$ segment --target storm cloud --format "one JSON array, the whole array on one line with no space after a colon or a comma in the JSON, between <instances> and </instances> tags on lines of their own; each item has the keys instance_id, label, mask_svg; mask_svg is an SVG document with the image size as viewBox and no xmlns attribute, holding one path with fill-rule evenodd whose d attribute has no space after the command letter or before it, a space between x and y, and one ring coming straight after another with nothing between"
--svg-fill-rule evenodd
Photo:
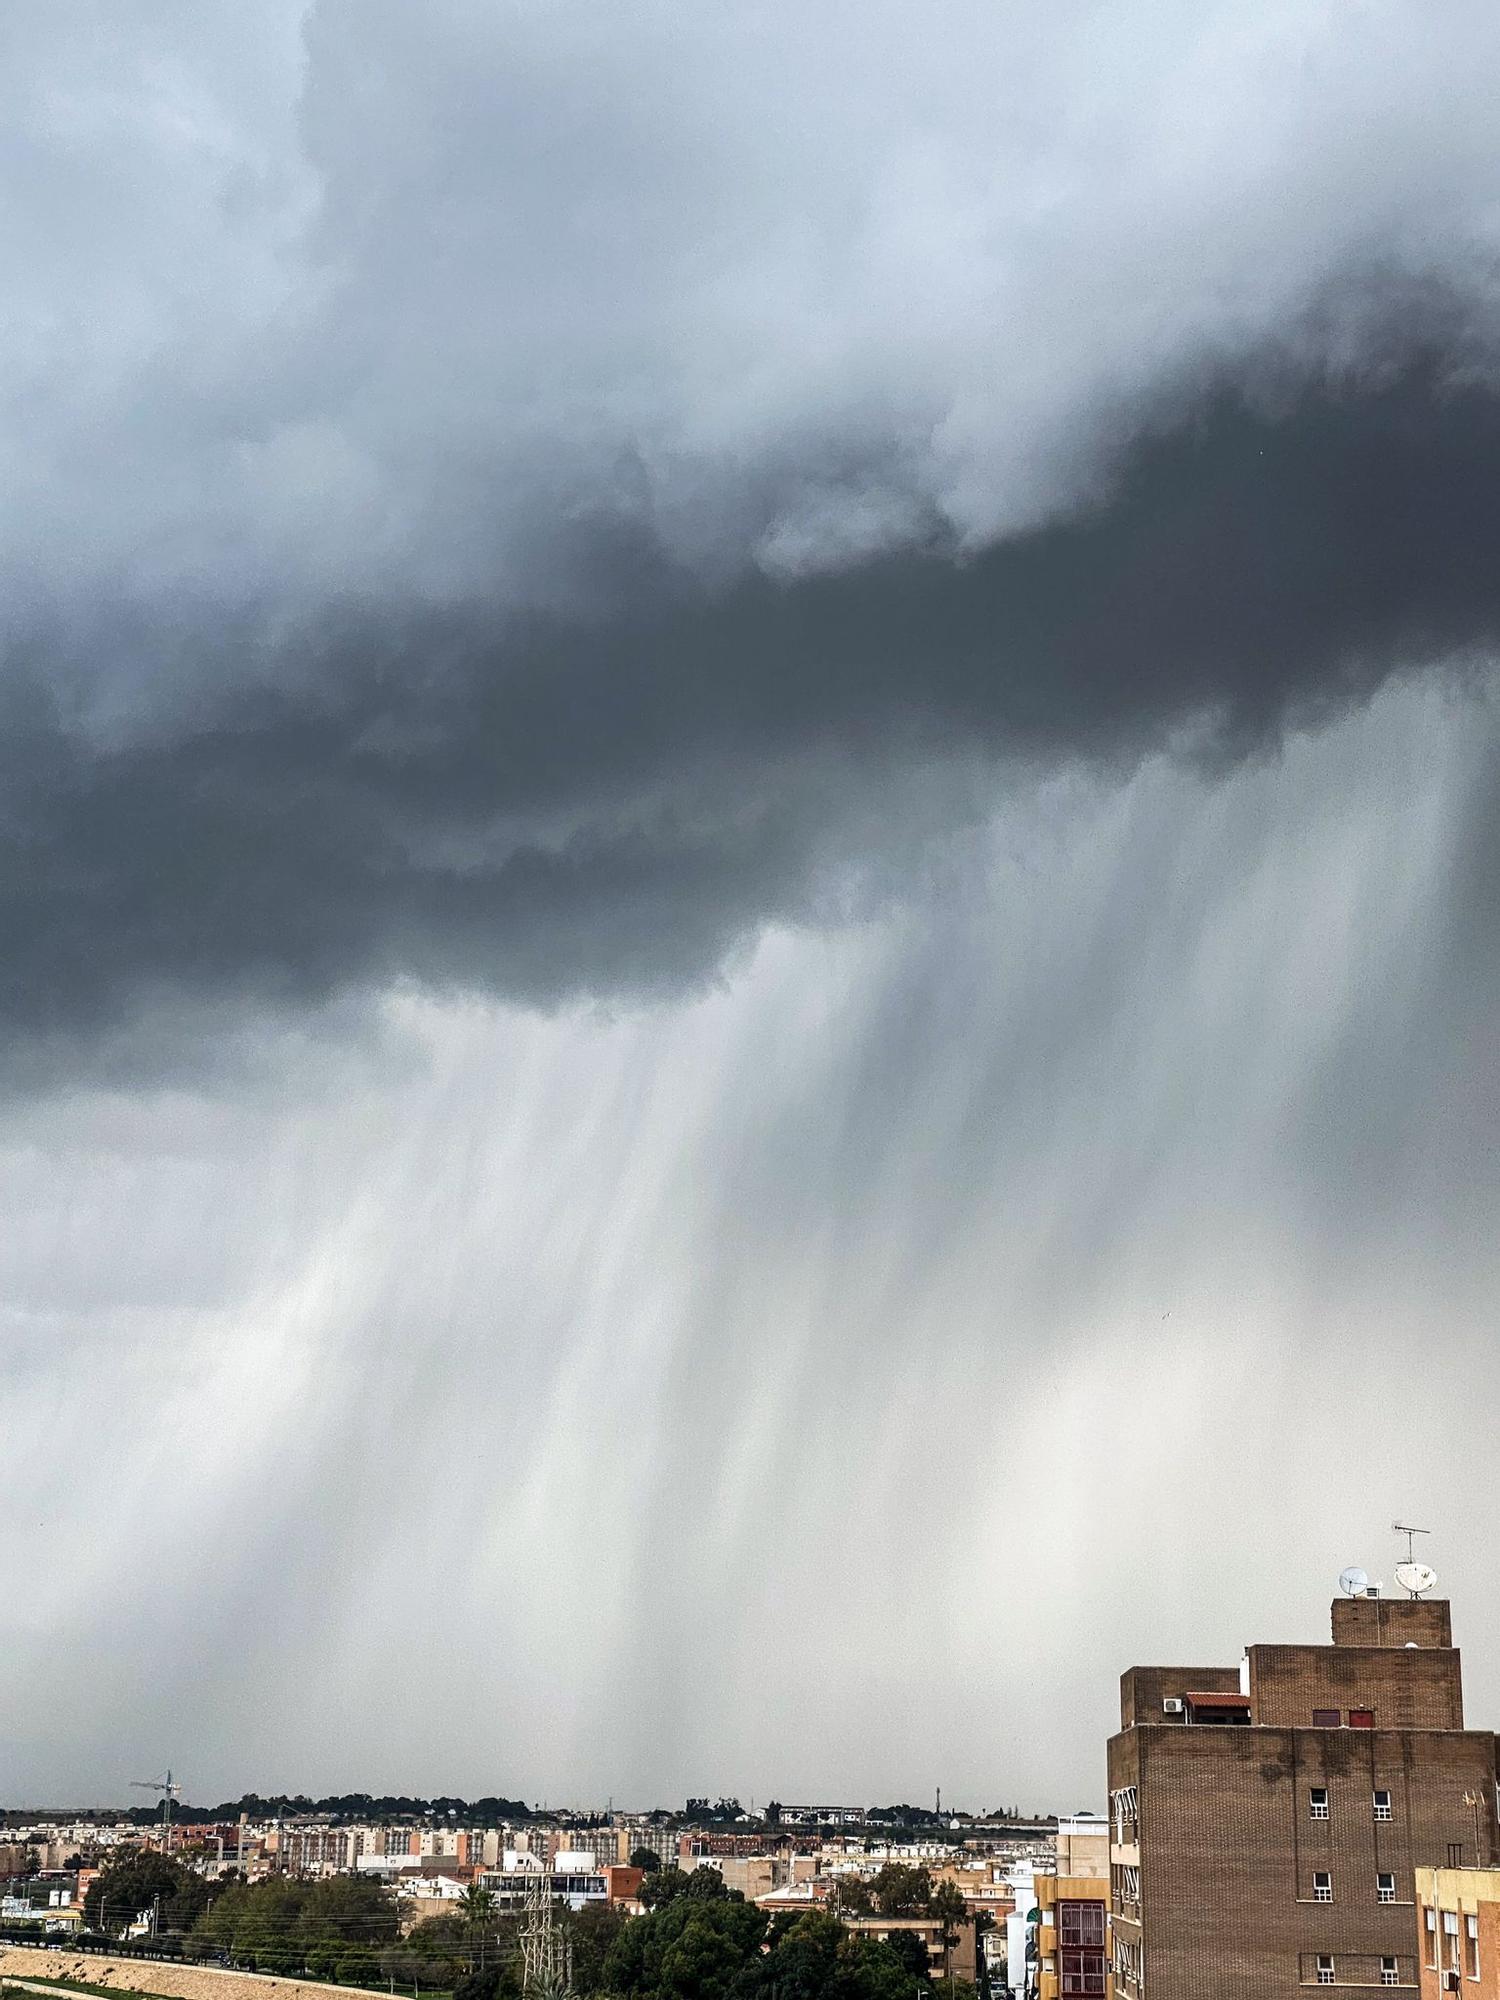
<instances>
[{"instance_id":1,"label":"storm cloud","mask_svg":"<svg viewBox=\"0 0 1500 2000\"><path fill-rule=\"evenodd\" d=\"M1500 614L1500 394L1430 352L1378 379L1214 390L1130 447L1095 505L967 556L930 544L813 577L749 576L717 589L682 573L630 526L594 531L596 600L587 621L475 602L413 612L343 610L281 641L285 653L247 687L232 637L199 630L173 643L227 659L229 687L111 742L49 701L47 647L20 648L8 703L1 923L9 943L0 1000L14 1031L109 1028L161 991L307 1002L405 977L531 999L668 988L703 977L766 921L808 915L856 862L867 874L900 828L876 829L870 799L932 831L983 806L984 770L1071 759L1130 760L1173 743L1216 757L1261 747L1369 696L1390 674L1483 660Z\"/></svg>"}]
</instances>

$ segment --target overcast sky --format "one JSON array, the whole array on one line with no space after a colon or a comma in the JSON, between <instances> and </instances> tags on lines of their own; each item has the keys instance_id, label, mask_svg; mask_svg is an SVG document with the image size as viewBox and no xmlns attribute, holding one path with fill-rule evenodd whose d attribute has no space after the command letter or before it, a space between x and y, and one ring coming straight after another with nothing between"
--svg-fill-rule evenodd
<instances>
[{"instance_id":1,"label":"overcast sky","mask_svg":"<svg viewBox=\"0 0 1500 2000\"><path fill-rule=\"evenodd\" d=\"M113 1800L168 1762L194 1797L363 1788L647 1804L700 1793L1098 1808L1119 1670L1137 1660L1233 1661L1248 1640L1320 1638L1341 1566L1390 1573L1396 1515L1432 1526L1479 1723L1500 1723L1500 1618L1490 1572L1497 1233L1500 526L1500 13L1485 5L1132 0L1132 5L648 0L84 0L11 8L0 26L0 651L0 1634L13 1688L0 1802Z\"/></svg>"}]
</instances>

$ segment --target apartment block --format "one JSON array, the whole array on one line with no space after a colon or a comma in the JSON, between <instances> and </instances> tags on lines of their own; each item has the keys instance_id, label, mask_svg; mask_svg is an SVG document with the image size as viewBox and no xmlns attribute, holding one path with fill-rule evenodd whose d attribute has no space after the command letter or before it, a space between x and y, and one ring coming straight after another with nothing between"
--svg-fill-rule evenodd
<instances>
[{"instance_id":1,"label":"apartment block","mask_svg":"<svg viewBox=\"0 0 1500 2000\"><path fill-rule=\"evenodd\" d=\"M1107 1928L1110 1894L1108 1883L1095 1877L1078 1877L1047 1874L1036 1877L1035 1894L1039 1918L1034 1981L1028 1980L1027 1993L1037 2000L1102 1999L1108 1992Z\"/></svg>"},{"instance_id":2,"label":"apartment block","mask_svg":"<svg viewBox=\"0 0 1500 2000\"><path fill-rule=\"evenodd\" d=\"M1416 1870L1417 1932L1422 2000L1437 2000L1441 1994L1459 1993L1471 2000L1500 2000L1500 1869L1423 1867Z\"/></svg>"},{"instance_id":3,"label":"apartment block","mask_svg":"<svg viewBox=\"0 0 1500 2000\"><path fill-rule=\"evenodd\" d=\"M1497 1859L1495 1736L1464 1727L1460 1662L1446 1601L1357 1597L1335 1601L1331 1645L1251 1645L1239 1667L1137 1667L1121 1677L1121 1730L1109 1743L1112 1970L1116 1995L1128 2000L1279 2000L1325 1985L1356 1991L1419 1990L1415 1870L1467 1859L1487 1867Z\"/></svg>"}]
</instances>

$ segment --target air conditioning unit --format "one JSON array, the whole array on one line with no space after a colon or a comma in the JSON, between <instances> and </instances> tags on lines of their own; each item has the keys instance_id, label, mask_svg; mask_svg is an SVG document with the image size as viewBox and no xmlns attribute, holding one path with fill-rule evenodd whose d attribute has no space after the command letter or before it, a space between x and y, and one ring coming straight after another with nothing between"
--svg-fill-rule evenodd
<instances>
[{"instance_id":1,"label":"air conditioning unit","mask_svg":"<svg viewBox=\"0 0 1500 2000\"><path fill-rule=\"evenodd\" d=\"M1362 1594L1366 1597L1372 1599L1378 1599L1381 1594L1382 1586L1378 1583L1369 1583Z\"/></svg>"},{"instance_id":2,"label":"air conditioning unit","mask_svg":"<svg viewBox=\"0 0 1500 2000\"><path fill-rule=\"evenodd\" d=\"M1183 1698L1164 1698L1162 1704L1164 1714L1181 1715L1185 1712L1185 1704Z\"/></svg>"},{"instance_id":3,"label":"air conditioning unit","mask_svg":"<svg viewBox=\"0 0 1500 2000\"><path fill-rule=\"evenodd\" d=\"M1461 1990L1461 1977L1458 1971L1452 1970L1443 1973L1442 1990L1456 1992Z\"/></svg>"}]
</instances>

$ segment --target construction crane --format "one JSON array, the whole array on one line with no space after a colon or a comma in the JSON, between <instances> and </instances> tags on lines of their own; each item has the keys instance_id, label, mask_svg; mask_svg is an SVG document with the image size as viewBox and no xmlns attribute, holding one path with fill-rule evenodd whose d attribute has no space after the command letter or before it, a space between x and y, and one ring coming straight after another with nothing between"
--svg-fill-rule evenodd
<instances>
[{"instance_id":1,"label":"construction crane","mask_svg":"<svg viewBox=\"0 0 1500 2000\"><path fill-rule=\"evenodd\" d=\"M164 1855L170 1854L171 1812L173 1799L180 1794L182 1786L174 1781L169 1767L162 1779L146 1781L131 1781L132 1788L147 1790L161 1797L161 1817Z\"/></svg>"}]
</instances>

